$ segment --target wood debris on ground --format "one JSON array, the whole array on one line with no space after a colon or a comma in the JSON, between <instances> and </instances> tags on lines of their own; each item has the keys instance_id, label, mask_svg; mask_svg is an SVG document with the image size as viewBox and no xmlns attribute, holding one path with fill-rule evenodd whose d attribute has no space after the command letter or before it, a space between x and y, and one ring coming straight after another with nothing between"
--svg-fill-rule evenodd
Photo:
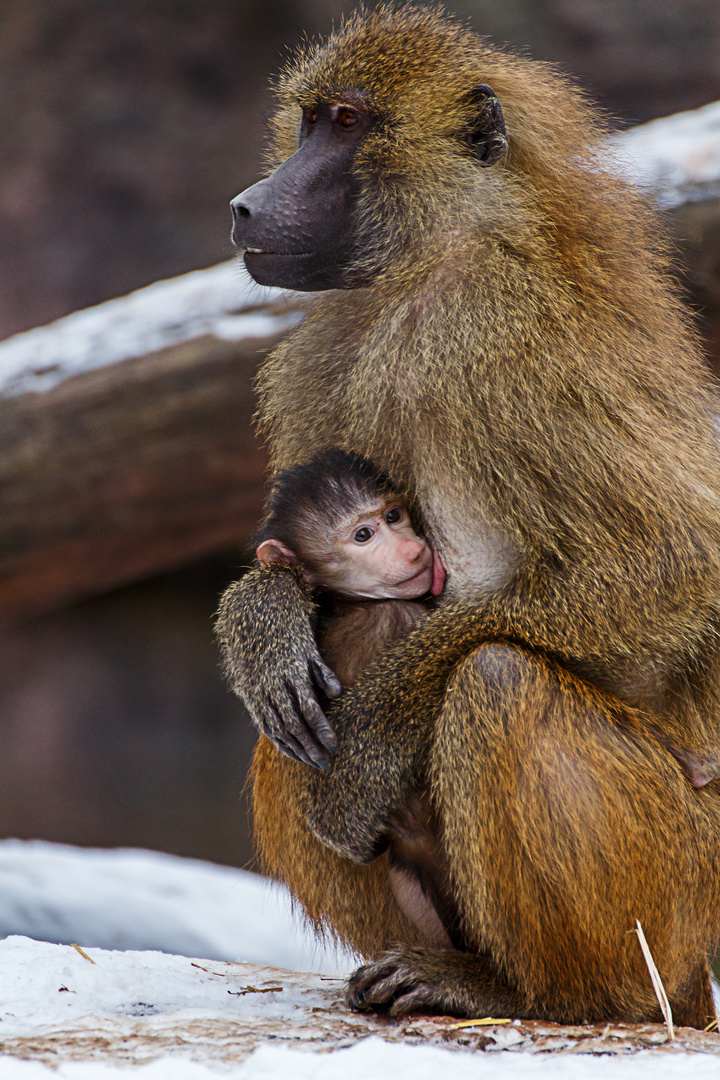
<instances>
[{"instance_id":1,"label":"wood debris on ground","mask_svg":"<svg viewBox=\"0 0 720 1080\"><path fill-rule=\"evenodd\" d=\"M391 1043L430 1045L463 1052L551 1054L631 1055L643 1050L662 1055L690 1052L720 1056L720 1034L678 1027L671 1043L664 1024L620 1024L568 1025L487 1017L461 1022L455 1017L410 1016L396 1021L372 1014L350 1013L344 1003L342 985L325 977L250 964L213 963L212 969L193 964L205 985L220 976L232 985L240 1011L245 1001L279 1002L273 995L282 992L282 1011L275 1005L234 1016L203 1011L202 985L197 987L198 1015L188 1016L187 1011L161 1013L148 1004L147 1013L118 1016L87 1014L64 1024L47 1025L29 1034L0 1039L0 1053L18 1058L39 1060L51 1066L65 1061L114 1060L136 1065L171 1055L206 1061L239 1062L264 1043L314 1051L338 1051L372 1035ZM263 998L241 996L246 993L269 995Z\"/></svg>"}]
</instances>

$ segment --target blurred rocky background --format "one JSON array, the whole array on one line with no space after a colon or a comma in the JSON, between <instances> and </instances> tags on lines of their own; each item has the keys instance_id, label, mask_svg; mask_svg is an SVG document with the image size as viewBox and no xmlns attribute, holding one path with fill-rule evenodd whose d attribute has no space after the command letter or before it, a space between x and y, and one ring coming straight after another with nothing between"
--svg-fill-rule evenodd
<instances>
[{"instance_id":1,"label":"blurred rocky background","mask_svg":"<svg viewBox=\"0 0 720 1080\"><path fill-rule=\"evenodd\" d=\"M325 33L350 5L330 0L3 0L0 11L0 338L155 281L230 258L228 199L259 176L264 122L271 103L267 79L304 34ZM246 809L240 795L253 739L239 704L226 693L219 674L209 626L219 592L248 559L239 536L237 546L171 573L11 627L0 636L0 834L100 845L141 845L243 865L250 857ZM720 99L720 4L714 0L467 0L451 8L493 39L562 65L623 127ZM684 279L711 351L717 354L720 299L709 268L695 267ZM673 223L681 251L699 247L701 229L690 210Z\"/></svg>"}]
</instances>

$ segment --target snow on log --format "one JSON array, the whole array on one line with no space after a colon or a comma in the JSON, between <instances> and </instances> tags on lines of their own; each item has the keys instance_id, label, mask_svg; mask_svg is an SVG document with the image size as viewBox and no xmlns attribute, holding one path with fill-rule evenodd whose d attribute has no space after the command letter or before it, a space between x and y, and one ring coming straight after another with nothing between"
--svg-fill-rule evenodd
<instances>
[{"instance_id":1,"label":"snow on log","mask_svg":"<svg viewBox=\"0 0 720 1080\"><path fill-rule=\"evenodd\" d=\"M661 118L612 136L613 154L620 169L646 191L663 208L674 208L688 203L720 199L720 102L715 102L693 111L684 112Z\"/></svg>"},{"instance_id":2,"label":"snow on log","mask_svg":"<svg viewBox=\"0 0 720 1080\"><path fill-rule=\"evenodd\" d=\"M0 489L3 511L0 527L0 624L17 621L236 544L250 534L261 511L266 457L251 430L253 376L261 358L302 316L303 296L256 286L236 261L156 284L0 343ZM611 156L619 168L675 215L690 208L683 227L694 243L704 283L720 279L717 234L720 227L720 102L698 110L657 120L613 137Z\"/></svg>"},{"instance_id":3,"label":"snow on log","mask_svg":"<svg viewBox=\"0 0 720 1080\"><path fill-rule=\"evenodd\" d=\"M0 487L3 511L0 521L0 622L18 620L233 545L249 534L261 511L266 457L250 426L254 405L252 382L259 361L301 316L302 300L284 292L257 287L235 262L157 284L0 343Z\"/></svg>"},{"instance_id":4,"label":"snow on log","mask_svg":"<svg viewBox=\"0 0 720 1080\"><path fill-rule=\"evenodd\" d=\"M720 375L720 101L696 110L654 120L613 137L613 156L623 173L634 180L667 214L671 233L681 249L686 284L692 286L705 316L710 361Z\"/></svg>"},{"instance_id":5,"label":"snow on log","mask_svg":"<svg viewBox=\"0 0 720 1080\"><path fill-rule=\"evenodd\" d=\"M671 1043L664 1024L618 1024L567 1025L517 1020L510 1016L478 1017L468 1023L449 1017L413 1015L397 1021L382 1016L350 1013L344 1002L344 976L355 968L359 958L324 950L291 915L290 899L285 890L244 871L147 851L81 849L45 842L0 841L0 933L10 935L0 942L0 1028L1 1076L16 1076L16 1058L58 1069L47 1076L77 1076L72 1062L96 1063L97 1068L134 1073L155 1060L157 1080L181 1077L298 1077L401 1076L501 1080L539 1069L506 1054L535 1055L541 1072L574 1080L601 1076L589 1067L598 1054L618 1062L644 1050L631 1072L635 1080L692 1072L693 1077L716 1076L720 1045L718 1033L678 1028ZM324 1068L312 1052L331 1053L333 1064ZM575 1057L566 1068L554 1055ZM87 1080L97 1074L88 1063ZM252 1056L246 1072L241 1062Z\"/></svg>"},{"instance_id":6,"label":"snow on log","mask_svg":"<svg viewBox=\"0 0 720 1080\"><path fill-rule=\"evenodd\" d=\"M0 344L0 396L7 397L51 390L67 379L155 353L165 353L175 345L209 338L227 342L273 342L299 320L301 296L283 290L259 286L251 279L238 259L157 283L89 309L78 311L49 325L16 335Z\"/></svg>"}]
</instances>

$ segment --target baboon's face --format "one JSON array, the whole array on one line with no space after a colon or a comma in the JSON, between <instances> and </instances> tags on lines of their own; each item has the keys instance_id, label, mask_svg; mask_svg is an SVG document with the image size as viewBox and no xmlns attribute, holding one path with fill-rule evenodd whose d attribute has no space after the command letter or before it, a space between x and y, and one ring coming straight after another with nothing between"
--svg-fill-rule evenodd
<instances>
[{"instance_id":1,"label":"baboon's face","mask_svg":"<svg viewBox=\"0 0 720 1080\"><path fill-rule=\"evenodd\" d=\"M354 215L360 185L352 167L359 146L371 129L369 113L357 101L353 105L319 102L317 106L303 109L298 149L269 176L237 196L231 203L233 215L232 241L244 254L245 263L252 276L261 284L310 291L351 286L362 283L349 269L356 253Z\"/></svg>"},{"instance_id":2,"label":"baboon's face","mask_svg":"<svg viewBox=\"0 0 720 1080\"><path fill-rule=\"evenodd\" d=\"M231 203L233 215L232 242L243 251L246 267L258 283L306 291L365 286L397 257L407 233L413 230L412 214L407 212L407 198L419 208L428 197L426 175L420 180L422 117L411 123L416 137L403 134L409 123L390 119L355 89L329 100L314 96L312 105L303 105L297 149L266 178L237 196ZM436 176L453 174L453 159L473 170L492 165L504 155L507 143L502 109L491 88L481 83L464 91L457 105L456 131L451 124L442 152L450 158L441 159L438 153L429 170L432 212L425 215L425 223L442 214L445 199ZM406 210L393 222L392 196L388 194L399 187L405 189Z\"/></svg>"}]
</instances>

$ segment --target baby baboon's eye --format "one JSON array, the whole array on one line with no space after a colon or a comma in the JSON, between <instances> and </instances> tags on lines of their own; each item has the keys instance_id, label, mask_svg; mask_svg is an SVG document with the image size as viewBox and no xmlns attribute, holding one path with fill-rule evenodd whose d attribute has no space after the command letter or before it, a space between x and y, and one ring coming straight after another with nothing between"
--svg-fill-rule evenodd
<instances>
[{"instance_id":1,"label":"baby baboon's eye","mask_svg":"<svg viewBox=\"0 0 720 1080\"><path fill-rule=\"evenodd\" d=\"M403 509L400 507L393 507L386 512L385 517L385 521L389 524L396 524L403 518Z\"/></svg>"},{"instance_id":2,"label":"baby baboon's eye","mask_svg":"<svg viewBox=\"0 0 720 1080\"><path fill-rule=\"evenodd\" d=\"M367 527L363 527L356 532L354 536L355 542L363 544L370 540L373 535L373 531Z\"/></svg>"}]
</instances>

